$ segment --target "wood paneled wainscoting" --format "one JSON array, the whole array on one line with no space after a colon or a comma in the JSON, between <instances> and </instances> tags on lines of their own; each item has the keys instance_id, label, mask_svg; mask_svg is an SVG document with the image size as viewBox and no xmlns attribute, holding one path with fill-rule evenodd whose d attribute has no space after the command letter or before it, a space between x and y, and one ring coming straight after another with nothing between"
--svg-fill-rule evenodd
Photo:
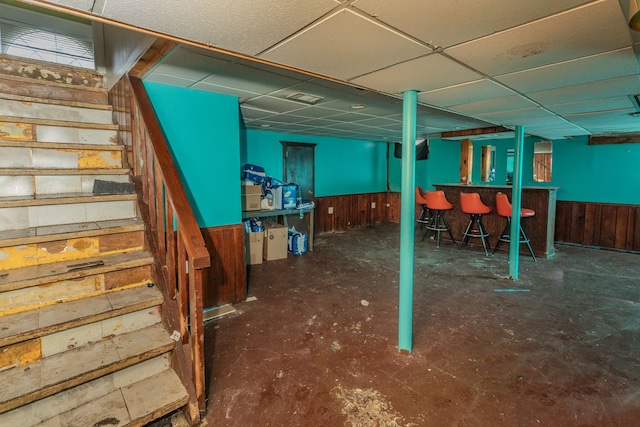
<instances>
[{"instance_id":1,"label":"wood paneled wainscoting","mask_svg":"<svg viewBox=\"0 0 640 427\"><path fill-rule=\"evenodd\" d=\"M218 306L224 304L242 302L246 297L246 277L244 247L244 224L235 224L234 225L220 226L201 229L206 246L211 256L211 265L206 272L203 290L205 308Z\"/></svg>"},{"instance_id":2,"label":"wood paneled wainscoting","mask_svg":"<svg viewBox=\"0 0 640 427\"><path fill-rule=\"evenodd\" d=\"M315 233L346 230L354 227L378 224L384 222L399 222L400 216L400 193L394 192L380 192L374 193L343 195L322 197L316 199L315 220ZM329 213L331 207L333 212Z\"/></svg>"},{"instance_id":3,"label":"wood paneled wainscoting","mask_svg":"<svg viewBox=\"0 0 640 427\"><path fill-rule=\"evenodd\" d=\"M566 243L590 247L612 249L622 251L628 251L640 253L640 205L627 205L566 201L558 201L557 204L555 240L560 243Z\"/></svg>"}]
</instances>

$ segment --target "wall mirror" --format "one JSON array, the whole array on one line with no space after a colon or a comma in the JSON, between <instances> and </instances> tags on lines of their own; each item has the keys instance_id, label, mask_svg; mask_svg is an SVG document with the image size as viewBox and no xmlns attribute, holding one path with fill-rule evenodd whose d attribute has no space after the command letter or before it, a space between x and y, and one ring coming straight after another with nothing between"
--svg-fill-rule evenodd
<instances>
[{"instance_id":1,"label":"wall mirror","mask_svg":"<svg viewBox=\"0 0 640 427\"><path fill-rule=\"evenodd\" d=\"M533 169L533 182L551 182L552 164L552 141L541 141L534 144Z\"/></svg>"},{"instance_id":2,"label":"wall mirror","mask_svg":"<svg viewBox=\"0 0 640 427\"><path fill-rule=\"evenodd\" d=\"M515 160L515 150L513 149L507 149L506 168L506 183L507 185L511 185L513 184L513 180Z\"/></svg>"},{"instance_id":3,"label":"wall mirror","mask_svg":"<svg viewBox=\"0 0 640 427\"><path fill-rule=\"evenodd\" d=\"M496 147L491 145L487 145L482 147L481 154L481 181L486 182L491 182L495 181L495 173L496 151Z\"/></svg>"}]
</instances>

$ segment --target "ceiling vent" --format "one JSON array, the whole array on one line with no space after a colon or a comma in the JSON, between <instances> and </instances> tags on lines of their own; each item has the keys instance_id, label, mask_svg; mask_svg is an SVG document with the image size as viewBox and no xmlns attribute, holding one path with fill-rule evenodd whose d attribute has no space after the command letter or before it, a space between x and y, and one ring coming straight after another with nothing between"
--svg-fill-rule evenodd
<instances>
[{"instance_id":1,"label":"ceiling vent","mask_svg":"<svg viewBox=\"0 0 640 427\"><path fill-rule=\"evenodd\" d=\"M298 92L287 96L287 100L288 99L304 103L310 105L314 105L323 100L324 100L324 98L319 96Z\"/></svg>"}]
</instances>

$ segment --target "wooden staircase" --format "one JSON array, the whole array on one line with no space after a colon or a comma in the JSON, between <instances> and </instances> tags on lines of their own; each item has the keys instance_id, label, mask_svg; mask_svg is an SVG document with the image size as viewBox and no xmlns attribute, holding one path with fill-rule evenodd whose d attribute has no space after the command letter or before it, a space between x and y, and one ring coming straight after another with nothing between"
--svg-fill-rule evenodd
<instances>
[{"instance_id":1,"label":"wooden staircase","mask_svg":"<svg viewBox=\"0 0 640 427\"><path fill-rule=\"evenodd\" d=\"M161 321L162 294L153 282L154 259L149 251L135 193L121 191L131 180L126 147L118 144L118 137L102 76L91 71L0 56L0 426L142 426L188 404L189 395L171 365L170 354L177 344ZM96 180L115 190L93 192Z\"/></svg>"}]
</instances>

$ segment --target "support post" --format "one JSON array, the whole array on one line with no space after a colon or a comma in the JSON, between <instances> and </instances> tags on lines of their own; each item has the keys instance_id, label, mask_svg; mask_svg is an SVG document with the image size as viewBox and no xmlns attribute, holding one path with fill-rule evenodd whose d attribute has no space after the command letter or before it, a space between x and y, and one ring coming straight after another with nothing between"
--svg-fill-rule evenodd
<instances>
[{"instance_id":1,"label":"support post","mask_svg":"<svg viewBox=\"0 0 640 427\"><path fill-rule=\"evenodd\" d=\"M520 236L521 208L522 178L522 155L524 143L524 126L516 126L515 132L516 138L514 172L512 191L512 211L510 231L509 264L509 274L512 279L517 280L519 276L519 258Z\"/></svg>"},{"instance_id":2,"label":"support post","mask_svg":"<svg viewBox=\"0 0 640 427\"><path fill-rule=\"evenodd\" d=\"M401 210L400 233L400 262L399 285L399 332L398 343L399 351L412 352L412 318L413 296L414 260L415 204L415 153L417 94L415 90L403 92L403 117L402 156Z\"/></svg>"}]
</instances>

